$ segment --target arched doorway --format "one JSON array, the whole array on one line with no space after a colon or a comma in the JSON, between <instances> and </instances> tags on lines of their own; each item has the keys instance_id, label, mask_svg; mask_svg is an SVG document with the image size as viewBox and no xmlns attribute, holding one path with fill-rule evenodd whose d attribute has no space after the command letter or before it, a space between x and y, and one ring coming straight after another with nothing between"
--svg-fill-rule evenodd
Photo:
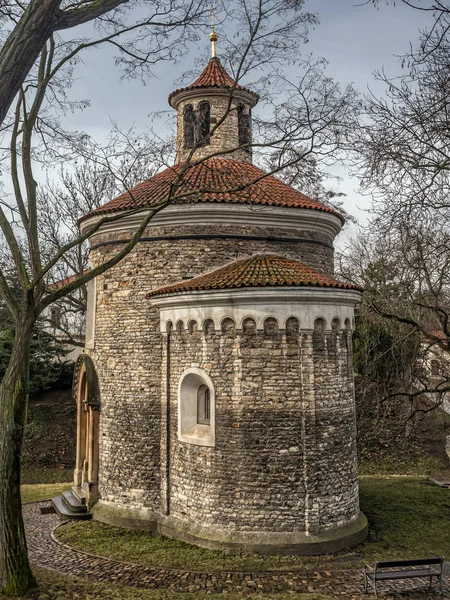
<instances>
[{"instance_id":1,"label":"arched doorway","mask_svg":"<svg viewBox=\"0 0 450 600\"><path fill-rule=\"evenodd\" d=\"M78 359L75 372L74 385L74 393L77 405L77 434L76 463L74 475L75 491L77 496L85 496L87 507L92 506L98 499L99 440L100 402L98 380L93 361L89 356L82 354Z\"/></svg>"}]
</instances>

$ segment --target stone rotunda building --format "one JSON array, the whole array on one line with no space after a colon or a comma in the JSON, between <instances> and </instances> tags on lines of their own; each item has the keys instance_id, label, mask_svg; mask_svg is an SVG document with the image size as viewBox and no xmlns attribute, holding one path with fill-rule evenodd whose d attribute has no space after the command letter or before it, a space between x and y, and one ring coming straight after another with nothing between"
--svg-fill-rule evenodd
<instances>
[{"instance_id":1,"label":"stone rotunda building","mask_svg":"<svg viewBox=\"0 0 450 600\"><path fill-rule=\"evenodd\" d=\"M77 457L74 489L55 501L60 513L83 512L86 505L97 520L155 531L203 546L273 553L319 554L354 545L366 537L367 521L359 509L352 354L354 311L362 290L333 278L333 241L344 223L340 214L270 176L251 163L251 110L258 100L257 94L236 84L215 55L194 84L171 93L168 101L178 114L177 163L82 218L80 228L85 233L106 214L118 214L122 218L106 223L90 236L92 266L99 265L116 253L130 238L145 213L177 187L176 199L151 220L139 243L125 259L90 284L85 352L79 358L74 386L78 407Z\"/></svg>"}]
</instances>

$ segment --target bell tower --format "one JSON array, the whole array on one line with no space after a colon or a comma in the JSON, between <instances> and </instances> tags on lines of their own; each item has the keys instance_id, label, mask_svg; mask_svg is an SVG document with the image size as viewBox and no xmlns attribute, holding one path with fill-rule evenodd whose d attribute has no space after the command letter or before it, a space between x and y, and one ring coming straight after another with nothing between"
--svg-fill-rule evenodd
<instances>
[{"instance_id":1,"label":"bell tower","mask_svg":"<svg viewBox=\"0 0 450 600\"><path fill-rule=\"evenodd\" d=\"M169 98L169 103L177 112L177 146L176 163L183 163L193 152L192 159L197 160L207 156L222 156L252 163L252 133L251 110L259 100L257 94L241 86L229 75L217 56L216 47L218 37L213 25L209 37L212 47L212 57L199 77L190 86L173 91Z\"/></svg>"}]
</instances>

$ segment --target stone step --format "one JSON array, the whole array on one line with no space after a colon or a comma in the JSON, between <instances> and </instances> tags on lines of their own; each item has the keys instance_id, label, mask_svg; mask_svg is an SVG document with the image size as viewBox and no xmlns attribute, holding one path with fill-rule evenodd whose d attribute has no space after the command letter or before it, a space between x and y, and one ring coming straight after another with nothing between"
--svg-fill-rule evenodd
<instances>
[{"instance_id":1,"label":"stone step","mask_svg":"<svg viewBox=\"0 0 450 600\"><path fill-rule=\"evenodd\" d=\"M88 512L75 512L71 511L63 500L63 496L57 496L52 499L52 504L56 511L59 517L64 520L70 519L74 519L87 520L92 519L92 514Z\"/></svg>"},{"instance_id":2,"label":"stone step","mask_svg":"<svg viewBox=\"0 0 450 600\"><path fill-rule=\"evenodd\" d=\"M76 497L71 490L69 491L63 491L62 496L63 502L66 504L67 508L73 512L78 512L82 513L87 512L87 507L85 503L81 503Z\"/></svg>"},{"instance_id":3,"label":"stone step","mask_svg":"<svg viewBox=\"0 0 450 600\"><path fill-rule=\"evenodd\" d=\"M432 477L429 477L430 481L437 485L441 487L450 488L450 481L446 481L438 480Z\"/></svg>"},{"instance_id":4,"label":"stone step","mask_svg":"<svg viewBox=\"0 0 450 600\"><path fill-rule=\"evenodd\" d=\"M71 491L75 497L81 504L85 504L86 502L86 497L85 490L80 486L73 486Z\"/></svg>"}]
</instances>

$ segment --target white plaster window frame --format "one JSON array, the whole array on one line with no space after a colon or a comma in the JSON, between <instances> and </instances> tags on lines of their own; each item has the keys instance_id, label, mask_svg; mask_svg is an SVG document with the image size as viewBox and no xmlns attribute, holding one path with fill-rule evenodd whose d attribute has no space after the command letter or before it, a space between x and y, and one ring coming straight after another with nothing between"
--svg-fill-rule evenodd
<instances>
[{"instance_id":1,"label":"white plaster window frame","mask_svg":"<svg viewBox=\"0 0 450 600\"><path fill-rule=\"evenodd\" d=\"M215 447L215 392L212 380L204 370L197 368L188 368L181 375L178 387L178 437L179 441L190 444L209 447ZM202 424L197 423L198 391L201 385L206 385L210 392L210 425Z\"/></svg>"},{"instance_id":2,"label":"white plaster window frame","mask_svg":"<svg viewBox=\"0 0 450 600\"><path fill-rule=\"evenodd\" d=\"M86 327L85 348L90 349L94 349L95 345L95 327L96 317L97 295L97 290L96 277L88 282L87 287L87 299L86 322Z\"/></svg>"}]
</instances>

